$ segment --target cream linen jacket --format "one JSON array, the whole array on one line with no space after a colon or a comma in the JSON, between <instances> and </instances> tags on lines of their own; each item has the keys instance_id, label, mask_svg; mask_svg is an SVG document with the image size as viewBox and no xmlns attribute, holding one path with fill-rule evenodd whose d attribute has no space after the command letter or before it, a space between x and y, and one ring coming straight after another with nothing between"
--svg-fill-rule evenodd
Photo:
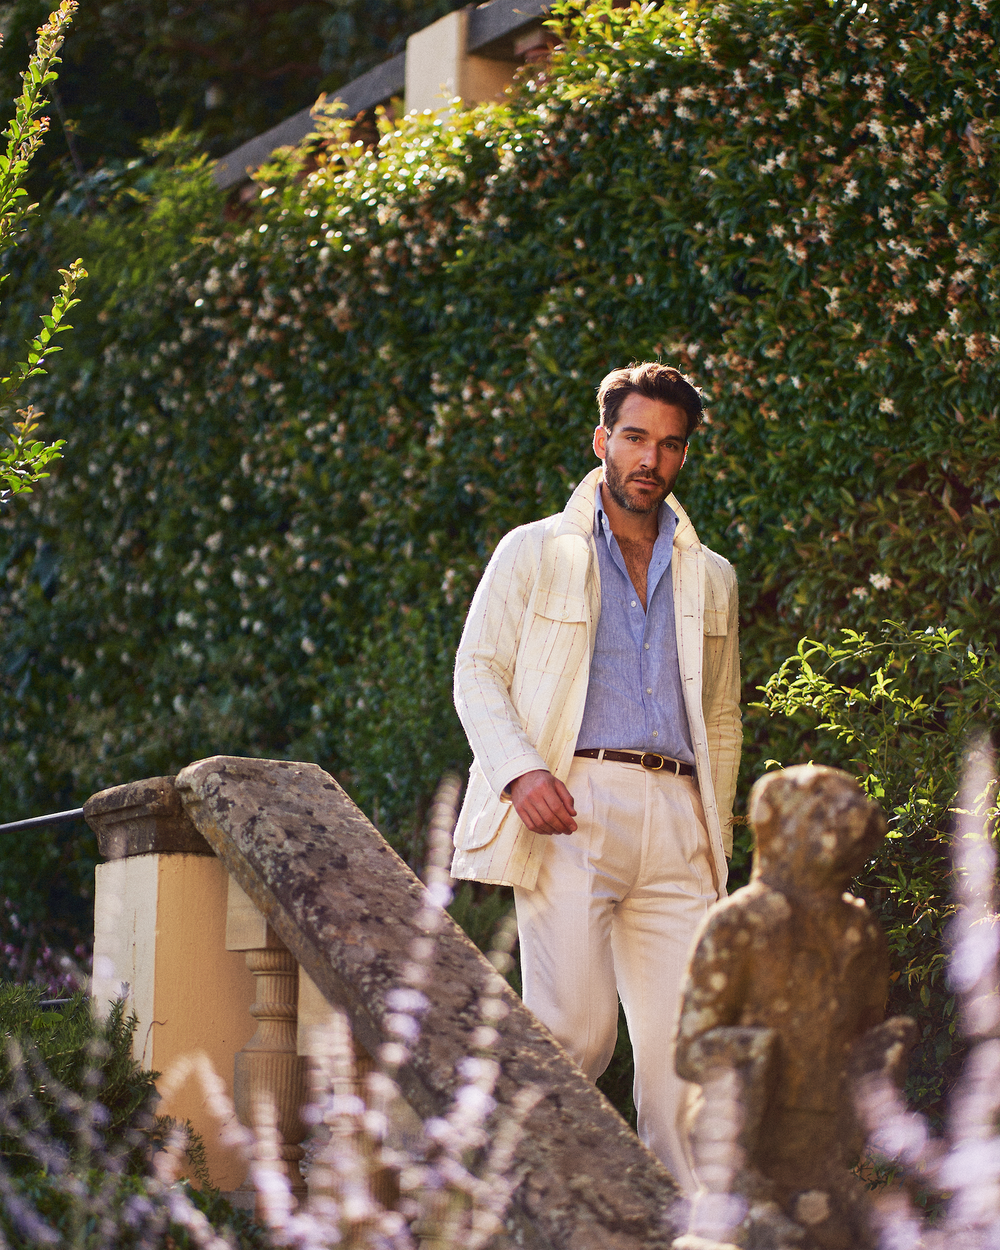
<instances>
[{"instance_id":1,"label":"cream linen jacket","mask_svg":"<svg viewBox=\"0 0 1000 1250\"><path fill-rule=\"evenodd\" d=\"M455 704L475 757L456 829L452 876L533 888L548 839L525 828L505 791L512 781L530 770L546 768L566 783L584 711L601 596L598 560L593 534L595 495L603 470L597 467L575 490L563 512L510 531L498 545L473 599L456 658ZM727 857L732 852L732 808L741 749L737 583L731 564L701 544L685 512L671 494L667 501L678 517L671 560L678 657L700 791L708 827L719 897L726 895Z\"/></svg>"}]
</instances>

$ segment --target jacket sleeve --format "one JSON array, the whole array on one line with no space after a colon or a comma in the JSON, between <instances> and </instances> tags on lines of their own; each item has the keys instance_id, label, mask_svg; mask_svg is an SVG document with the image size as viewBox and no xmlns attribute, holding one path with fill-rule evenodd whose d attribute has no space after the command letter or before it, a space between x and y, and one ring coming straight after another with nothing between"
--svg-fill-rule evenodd
<instances>
[{"instance_id":1,"label":"jacket sleeve","mask_svg":"<svg viewBox=\"0 0 1000 1250\"><path fill-rule=\"evenodd\" d=\"M725 581L728 601L726 634L717 643L717 650L710 663L706 663L703 690L703 707L715 794L726 855L732 855L733 832L732 813L742 747L742 734L740 705L741 683L738 633L739 621L738 589L735 572L728 561L720 561Z\"/></svg>"},{"instance_id":2,"label":"jacket sleeve","mask_svg":"<svg viewBox=\"0 0 1000 1250\"><path fill-rule=\"evenodd\" d=\"M508 533L498 546L475 593L456 656L454 691L456 709L474 754L493 792L502 798L510 798L505 792L511 781L531 770L548 768L544 760L526 736L523 723L510 697L518 648L538 568L538 552L529 526Z\"/></svg>"}]
</instances>

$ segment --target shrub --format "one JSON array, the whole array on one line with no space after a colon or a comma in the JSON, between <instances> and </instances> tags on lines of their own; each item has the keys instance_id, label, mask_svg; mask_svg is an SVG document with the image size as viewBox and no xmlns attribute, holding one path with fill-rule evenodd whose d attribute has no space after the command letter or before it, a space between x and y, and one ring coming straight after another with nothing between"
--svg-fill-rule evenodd
<instances>
[{"instance_id":1,"label":"shrub","mask_svg":"<svg viewBox=\"0 0 1000 1250\"><path fill-rule=\"evenodd\" d=\"M48 1125L49 1148L66 1160L81 1148L81 1138L96 1124L121 1146L126 1168L132 1172L145 1168L145 1139L137 1135L137 1126L151 1128L155 1073L144 1072L132 1058L131 1046L137 1018L125 1015L123 1001L115 1002L105 1025L96 1024L88 995L78 991L69 998L46 1005L42 989L0 982L0 1031L4 1040L0 1061L0 1090L4 1091L4 1124L0 1129L0 1151L9 1170L18 1174L35 1171L40 1166L28 1140L10 1130L10 1121L41 1116ZM91 1115L95 1082L100 1086L102 1111Z\"/></svg>"},{"instance_id":2,"label":"shrub","mask_svg":"<svg viewBox=\"0 0 1000 1250\"><path fill-rule=\"evenodd\" d=\"M92 1248L138 1246L189 1247L206 1245L204 1233L216 1228L241 1250L264 1250L272 1244L264 1231L205 1184L202 1191L182 1183L171 1192L148 1173L156 1151L172 1148L197 1164L200 1142L186 1131L187 1147L174 1146L169 1139L177 1126L153 1113L156 1073L143 1070L131 1056L136 1017L125 1013L123 1000L113 1003L107 1022L96 1021L89 997L80 991L62 1000L46 1001L42 989L0 982L0 1229L5 1245L21 1250L50 1245Z\"/></svg>"},{"instance_id":3,"label":"shrub","mask_svg":"<svg viewBox=\"0 0 1000 1250\"><path fill-rule=\"evenodd\" d=\"M880 637L846 629L839 644L805 639L765 686L763 705L774 715L790 716L797 727L818 730L824 759L835 759L857 773L866 792L883 806L890 820L887 840L859 882L859 890L876 908L888 936L893 968L888 1013L914 1014L920 1031L906 1083L909 1100L941 1120L945 1096L956 1080L964 1048L959 1032L954 986L948 983L946 932L958 906L952 862L953 829L963 761L970 742L987 726L1000 738L1000 660L993 648L972 649L957 632L940 628L918 633L888 621Z\"/></svg>"},{"instance_id":4,"label":"shrub","mask_svg":"<svg viewBox=\"0 0 1000 1250\"><path fill-rule=\"evenodd\" d=\"M218 1191L200 1191L182 1182L176 1186L175 1202L185 1201L187 1222L171 1219L160 1194L141 1176L129 1175L110 1179L101 1168L90 1169L70 1191L58 1179L38 1171L14 1179L0 1209L0 1227L10 1250L35 1250L45 1244L82 1250L132 1250L133 1246L142 1250L193 1250L220 1244L238 1250L270 1250L274 1242L249 1214L234 1208ZM144 1221L134 1216L133 1211L161 1217ZM206 1221L204 1227L194 1221L199 1213ZM20 1221L13 1216L16 1207L21 1215Z\"/></svg>"}]
</instances>

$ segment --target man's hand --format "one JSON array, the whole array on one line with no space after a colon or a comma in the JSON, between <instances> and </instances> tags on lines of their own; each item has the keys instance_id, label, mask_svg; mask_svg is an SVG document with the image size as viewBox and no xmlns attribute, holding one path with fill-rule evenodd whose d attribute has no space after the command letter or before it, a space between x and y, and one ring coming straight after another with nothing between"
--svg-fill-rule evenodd
<instances>
[{"instance_id":1,"label":"man's hand","mask_svg":"<svg viewBox=\"0 0 1000 1250\"><path fill-rule=\"evenodd\" d=\"M553 776L547 769L532 770L516 779L510 786L512 801L521 820L532 832L544 834L569 834L577 830L577 826L573 818L576 814L572 796L564 784Z\"/></svg>"}]
</instances>

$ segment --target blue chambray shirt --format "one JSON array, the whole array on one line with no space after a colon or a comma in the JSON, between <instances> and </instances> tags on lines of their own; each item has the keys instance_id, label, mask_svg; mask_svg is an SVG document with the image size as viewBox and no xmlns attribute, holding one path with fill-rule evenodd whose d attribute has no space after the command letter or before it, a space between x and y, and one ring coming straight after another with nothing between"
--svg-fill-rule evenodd
<instances>
[{"instance_id":1,"label":"blue chambray shirt","mask_svg":"<svg viewBox=\"0 0 1000 1250\"><path fill-rule=\"evenodd\" d=\"M647 576L647 608L645 612L629 577L621 551L603 511L600 488L595 499L594 535L598 555L602 603L590 670L588 692L576 749L605 748L655 752L693 765L694 755L683 697L676 643L672 581L669 575L677 516L664 501L658 513L659 530Z\"/></svg>"}]
</instances>

